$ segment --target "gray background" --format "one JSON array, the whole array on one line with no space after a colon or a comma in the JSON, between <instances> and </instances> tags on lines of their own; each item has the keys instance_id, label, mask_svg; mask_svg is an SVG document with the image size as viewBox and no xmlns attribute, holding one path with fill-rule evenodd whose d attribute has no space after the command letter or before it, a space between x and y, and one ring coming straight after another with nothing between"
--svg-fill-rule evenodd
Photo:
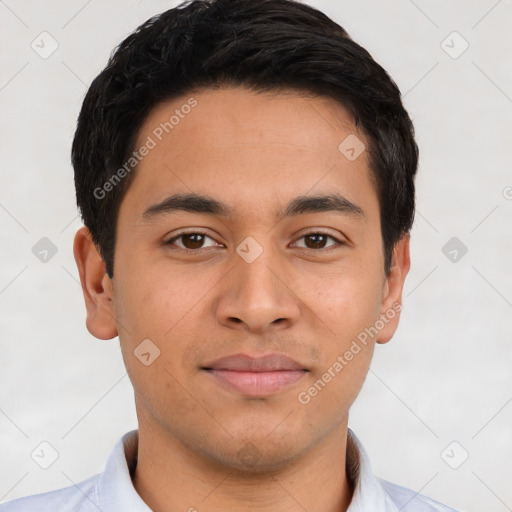
<instances>
[{"instance_id":1,"label":"gray background","mask_svg":"<svg viewBox=\"0 0 512 512\"><path fill-rule=\"evenodd\" d=\"M378 476L411 488L466 511L512 511L511 458L512 387L510 346L512 295L510 216L512 208L511 144L512 106L512 76L510 63L512 4L511 0L451 1L394 0L389 2L309 0L347 29L390 73L399 86L416 127L421 156L418 180L418 213L412 235L412 268L406 284L402 323L392 343L377 347L372 370L352 411L350 425L365 445ZM101 471L114 444L123 433L136 427L132 390L121 359L118 340L98 341L85 328L85 309L72 252L72 238L81 224L77 216L69 154L76 118L88 84L104 66L111 50L134 28L149 17L178 3L166 1L38 1L4 0L0 2L1 73L0 78L2 188L0 198L1 239L0 294L1 312L0 501L71 485ZM30 455L45 440L60 454L48 469L42 469ZM49 238L58 250L42 259L43 237ZM40 57L54 42L42 33L46 30L59 45L51 56ZM442 249L453 236L455 245ZM43 447L47 458L52 450Z\"/></svg>"}]
</instances>

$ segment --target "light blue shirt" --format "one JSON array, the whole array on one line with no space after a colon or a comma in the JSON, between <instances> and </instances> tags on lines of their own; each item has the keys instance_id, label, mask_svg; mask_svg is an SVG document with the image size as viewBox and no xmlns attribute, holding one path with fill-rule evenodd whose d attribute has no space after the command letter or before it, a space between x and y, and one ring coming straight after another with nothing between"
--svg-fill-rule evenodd
<instances>
[{"instance_id":1,"label":"light blue shirt","mask_svg":"<svg viewBox=\"0 0 512 512\"><path fill-rule=\"evenodd\" d=\"M0 512L152 512L140 497L133 486L130 474L135 469L138 444L138 434L136 429L124 435L115 445L110 455L104 472L94 476L74 486L14 500L0 505ZM347 472L349 477L355 484L353 497L347 512L458 512L453 509L413 491L377 478L373 474L368 457L362 445L353 432L349 428L347 442Z\"/></svg>"}]
</instances>

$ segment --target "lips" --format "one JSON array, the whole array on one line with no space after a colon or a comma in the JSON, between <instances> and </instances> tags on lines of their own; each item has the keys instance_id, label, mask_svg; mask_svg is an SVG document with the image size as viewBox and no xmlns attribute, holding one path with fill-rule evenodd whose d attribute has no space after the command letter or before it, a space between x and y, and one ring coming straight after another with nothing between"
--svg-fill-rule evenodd
<instances>
[{"instance_id":1,"label":"lips","mask_svg":"<svg viewBox=\"0 0 512 512\"><path fill-rule=\"evenodd\" d=\"M238 371L251 372L266 372L290 370L305 370L301 365L285 355L276 353L263 356L254 357L244 354L238 354L221 358L205 365L205 369Z\"/></svg>"},{"instance_id":2,"label":"lips","mask_svg":"<svg viewBox=\"0 0 512 512\"><path fill-rule=\"evenodd\" d=\"M308 370L297 362L282 354L274 353L263 356L254 357L244 354L238 354L218 359L205 365L202 370L206 372L218 383L226 388L251 397L271 395L283 390L295 384L304 377Z\"/></svg>"}]
</instances>

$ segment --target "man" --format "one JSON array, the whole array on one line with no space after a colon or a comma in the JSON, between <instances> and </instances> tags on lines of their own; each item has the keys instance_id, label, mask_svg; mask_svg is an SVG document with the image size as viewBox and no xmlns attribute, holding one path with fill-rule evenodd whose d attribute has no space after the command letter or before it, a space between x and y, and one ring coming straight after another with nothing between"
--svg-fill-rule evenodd
<instances>
[{"instance_id":1,"label":"man","mask_svg":"<svg viewBox=\"0 0 512 512\"><path fill-rule=\"evenodd\" d=\"M80 113L72 151L78 205L85 225L75 236L74 251L86 302L88 331L100 340L119 336L124 361L134 389L139 429L126 434L116 445L103 473L72 487L14 501L1 507L2 511L267 511L446 511L453 510L415 492L374 478L364 449L348 425L348 412L364 382L376 343L388 343L398 326L404 281L409 269L409 235L414 213L414 181L418 156L411 120L402 106L398 89L383 69L335 23L314 8L288 0L203 0L184 4L147 21L122 43L90 87Z\"/></svg>"}]
</instances>

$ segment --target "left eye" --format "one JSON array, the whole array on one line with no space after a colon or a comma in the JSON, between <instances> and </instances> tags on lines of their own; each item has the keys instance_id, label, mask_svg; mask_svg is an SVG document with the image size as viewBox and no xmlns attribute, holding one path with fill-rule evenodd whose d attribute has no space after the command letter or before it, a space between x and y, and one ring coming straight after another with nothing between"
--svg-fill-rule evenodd
<instances>
[{"instance_id":1,"label":"left eye","mask_svg":"<svg viewBox=\"0 0 512 512\"><path fill-rule=\"evenodd\" d=\"M305 245L301 247L309 249L323 249L337 244L340 245L343 243L338 240L332 236L324 233L310 233L302 236L299 240L304 240ZM326 246L329 239L335 242L330 245Z\"/></svg>"}]
</instances>

